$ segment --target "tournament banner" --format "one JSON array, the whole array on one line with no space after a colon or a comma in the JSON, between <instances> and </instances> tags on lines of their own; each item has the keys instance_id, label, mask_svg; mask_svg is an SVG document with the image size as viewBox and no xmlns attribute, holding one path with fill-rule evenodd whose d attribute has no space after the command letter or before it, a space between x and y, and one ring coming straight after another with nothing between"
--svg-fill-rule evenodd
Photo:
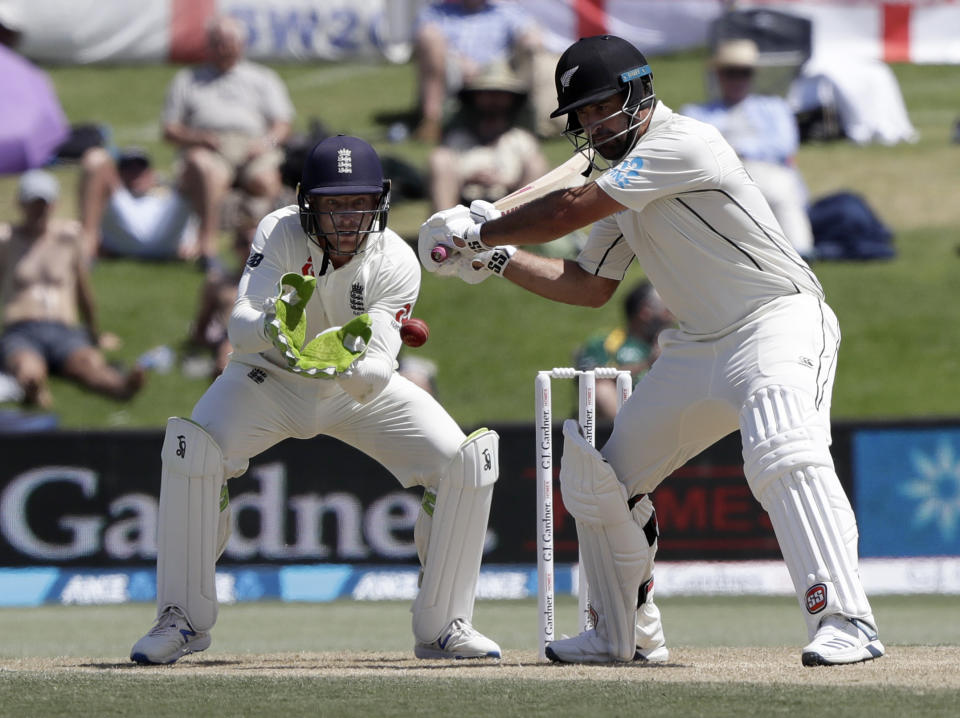
<instances>
[{"instance_id":1,"label":"tournament banner","mask_svg":"<svg viewBox=\"0 0 960 718\"><path fill-rule=\"evenodd\" d=\"M122 567L152 565L155 561L162 433L158 431L57 432L0 437L0 566ZM292 564L409 565L418 563L412 534L422 493L419 489L406 490L377 462L337 440L322 436L307 440L287 440L254 458L246 475L229 481L232 534L220 564ZM743 476L738 434L732 434L684 466L653 493L661 534L658 559L667 561L780 559L780 554L767 516L752 496ZM499 426L501 474L495 488L484 556L486 564L536 564L535 430L533 426ZM576 525L563 506L559 482L554 482L556 561L576 563ZM841 476L848 476L848 432L839 429L834 450ZM556 452L561 447L559 425L555 429ZM605 439L604 427L598 427L598 444ZM559 473L559 455L555 457L555 473Z\"/></svg>"},{"instance_id":2,"label":"tournament banner","mask_svg":"<svg viewBox=\"0 0 960 718\"><path fill-rule=\"evenodd\" d=\"M205 23L217 13L235 16L246 28L249 58L256 60L293 61L383 59L403 63L411 60L416 12L429 0L135 0L0 0L5 21L17 27L24 36L17 50L39 62L57 63L196 62L202 60ZM810 19L813 24L814 54L840 54L857 59L891 62L960 63L960 2L954 0L743 0L734 4L737 10L769 9ZM516 0L539 23L548 49L558 54L579 37L610 32L629 39L650 56L705 46L711 22L732 4L727 0Z\"/></svg>"}]
</instances>

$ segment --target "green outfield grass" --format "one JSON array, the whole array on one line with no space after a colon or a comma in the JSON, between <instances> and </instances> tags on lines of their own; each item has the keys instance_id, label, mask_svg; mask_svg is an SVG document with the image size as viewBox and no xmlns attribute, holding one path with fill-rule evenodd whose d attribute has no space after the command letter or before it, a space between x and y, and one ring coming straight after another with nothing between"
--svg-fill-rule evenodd
<instances>
[{"instance_id":1,"label":"green outfield grass","mask_svg":"<svg viewBox=\"0 0 960 718\"><path fill-rule=\"evenodd\" d=\"M536 608L533 601L480 601L474 618L477 626L499 640L505 652L501 664L417 662L411 659L410 616L406 602L306 604L254 603L222 607L211 648L168 667L136 668L127 659L129 647L149 625L154 611L147 605L0 609L0 716L188 715L231 716L263 715L396 716L690 716L797 715L827 712L832 716L951 716L956 707L960 628L954 620L955 596L877 597L873 602L889 656L862 666L809 669L799 666L799 648L805 640L800 616L793 598L660 598L672 658L667 667L600 668L536 666ZM559 630L576 615L574 599L563 596L558 604ZM940 681L909 662L915 654L944 671Z\"/></svg>"},{"instance_id":2,"label":"green outfield grass","mask_svg":"<svg viewBox=\"0 0 960 718\"><path fill-rule=\"evenodd\" d=\"M897 259L881 263L819 263L816 267L839 318L844 335L834 399L834 418L956 416L960 398L960 372L954 328L960 321L960 304L956 303L960 211L954 197L960 146L950 143L950 130L957 111L958 72L956 67L898 65L894 68L920 139L913 145L859 147L843 142L803 146L798 159L814 197L845 188L862 193L896 233ZM569 364L574 347L590 333L619 324L626 285L600 310L555 305L495 279L475 287L426 275L416 313L432 325L431 341L416 352L439 363L439 396L460 424L471 427L488 422L530 421L535 370ZM317 64L276 66L288 84L298 112L296 128L303 131L315 117L332 130L364 135L382 151L423 168L428 148L415 142L387 143L388 123L408 116L414 100L414 73L411 65ZM187 266L100 262L93 272L105 328L120 335L126 344L110 358L127 364L155 344L177 345L186 334L201 278ZM71 121L109 123L117 145L139 144L153 152L161 168L169 168L175 155L160 141L158 119L164 92L175 66L132 66L48 68ZM119 405L56 381L53 390L62 427L160 427L169 415L187 413L207 385L203 379L186 379L177 372L154 376L145 391L132 402ZM674 108L703 96L703 53L653 58L658 96ZM427 214L426 201L396 202L390 224L410 239ZM61 214L75 215L76 166L55 168L66 190ZM0 178L0 220L13 218L14 177ZM544 144L554 164L569 156L569 143L558 137ZM573 405L572 388L560 385L555 401ZM628 284L642 275L633 269Z\"/></svg>"}]
</instances>

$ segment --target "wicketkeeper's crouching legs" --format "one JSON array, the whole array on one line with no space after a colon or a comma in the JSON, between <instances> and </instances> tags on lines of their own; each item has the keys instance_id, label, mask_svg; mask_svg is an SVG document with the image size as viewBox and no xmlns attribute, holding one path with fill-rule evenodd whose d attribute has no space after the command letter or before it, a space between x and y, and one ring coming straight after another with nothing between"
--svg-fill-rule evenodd
<instances>
[{"instance_id":1,"label":"wicketkeeper's crouching legs","mask_svg":"<svg viewBox=\"0 0 960 718\"><path fill-rule=\"evenodd\" d=\"M659 611L653 601L653 569L657 543L656 519L652 503L647 495L634 502L628 500L626 489L599 452L587 442L576 421L568 420L563 425L564 443L560 479L564 505L575 519L582 559L590 593L590 603L596 626L577 636L552 642L546 649L546 655L554 661L576 663L601 663L638 660L658 662L668 659Z\"/></svg>"},{"instance_id":2,"label":"wicketkeeper's crouching legs","mask_svg":"<svg viewBox=\"0 0 960 718\"><path fill-rule=\"evenodd\" d=\"M435 493L427 489L415 531L415 539L423 568L419 593L412 606L415 655L419 658L463 658L500 657L500 647L471 626L476 591L494 484L498 477L498 434L484 429L473 433L465 441L449 465Z\"/></svg>"},{"instance_id":3,"label":"wicketkeeper's crouching legs","mask_svg":"<svg viewBox=\"0 0 960 718\"><path fill-rule=\"evenodd\" d=\"M152 664L172 663L185 654L206 649L211 644L210 631L217 618L217 601L215 581L215 565L230 535L229 507L225 486L223 456L220 448L211 436L197 424L183 418L171 418L168 422L162 450L161 490L158 523L157 599L158 617L155 626L132 647L131 659L139 663Z\"/></svg>"},{"instance_id":4,"label":"wicketkeeper's crouching legs","mask_svg":"<svg viewBox=\"0 0 960 718\"><path fill-rule=\"evenodd\" d=\"M855 516L835 472L827 438L812 397L788 386L770 386L757 391L743 405L740 416L746 479L754 495L768 512L803 611L811 641L802 651L803 665L825 665L865 661L883 656L884 648L878 638L876 623L858 573L858 535Z\"/></svg>"}]
</instances>

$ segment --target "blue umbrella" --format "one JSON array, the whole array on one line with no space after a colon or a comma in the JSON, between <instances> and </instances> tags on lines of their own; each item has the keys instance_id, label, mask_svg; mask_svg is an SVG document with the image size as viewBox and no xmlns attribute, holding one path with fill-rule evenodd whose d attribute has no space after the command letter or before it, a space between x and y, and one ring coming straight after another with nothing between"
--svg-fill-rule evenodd
<instances>
[{"instance_id":1,"label":"blue umbrella","mask_svg":"<svg viewBox=\"0 0 960 718\"><path fill-rule=\"evenodd\" d=\"M47 164L54 155L56 150L69 134L69 125L51 82L46 74L27 60L5 46L0 45L0 125L0 174L17 173Z\"/></svg>"}]
</instances>

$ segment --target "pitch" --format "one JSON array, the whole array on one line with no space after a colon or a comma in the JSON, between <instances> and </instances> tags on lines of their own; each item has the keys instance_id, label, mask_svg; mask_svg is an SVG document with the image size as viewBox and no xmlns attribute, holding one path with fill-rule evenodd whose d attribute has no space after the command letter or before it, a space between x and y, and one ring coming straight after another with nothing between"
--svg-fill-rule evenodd
<instances>
[{"instance_id":1,"label":"pitch","mask_svg":"<svg viewBox=\"0 0 960 718\"><path fill-rule=\"evenodd\" d=\"M690 716L797 715L799 711L829 712L831 716L952 716L960 686L960 627L952 620L957 598L948 596L876 597L874 603L889 655L871 663L825 668L803 668L798 657L803 637L792 598L661 598L672 659L665 665L604 667L544 665L536 662L536 608L534 600L478 602L475 622L500 640L505 659L462 662L421 661L413 658L409 606L403 602L337 602L329 604L252 603L223 606L211 648L166 667L141 667L128 661L128 649L152 618L153 607L145 604L80 607L5 608L0 611L0 715L52 716L149 714L155 716L329 715L334 716L572 716L597 715ZM562 596L558 606L558 629L571 631L576 609L574 598Z\"/></svg>"}]
</instances>

